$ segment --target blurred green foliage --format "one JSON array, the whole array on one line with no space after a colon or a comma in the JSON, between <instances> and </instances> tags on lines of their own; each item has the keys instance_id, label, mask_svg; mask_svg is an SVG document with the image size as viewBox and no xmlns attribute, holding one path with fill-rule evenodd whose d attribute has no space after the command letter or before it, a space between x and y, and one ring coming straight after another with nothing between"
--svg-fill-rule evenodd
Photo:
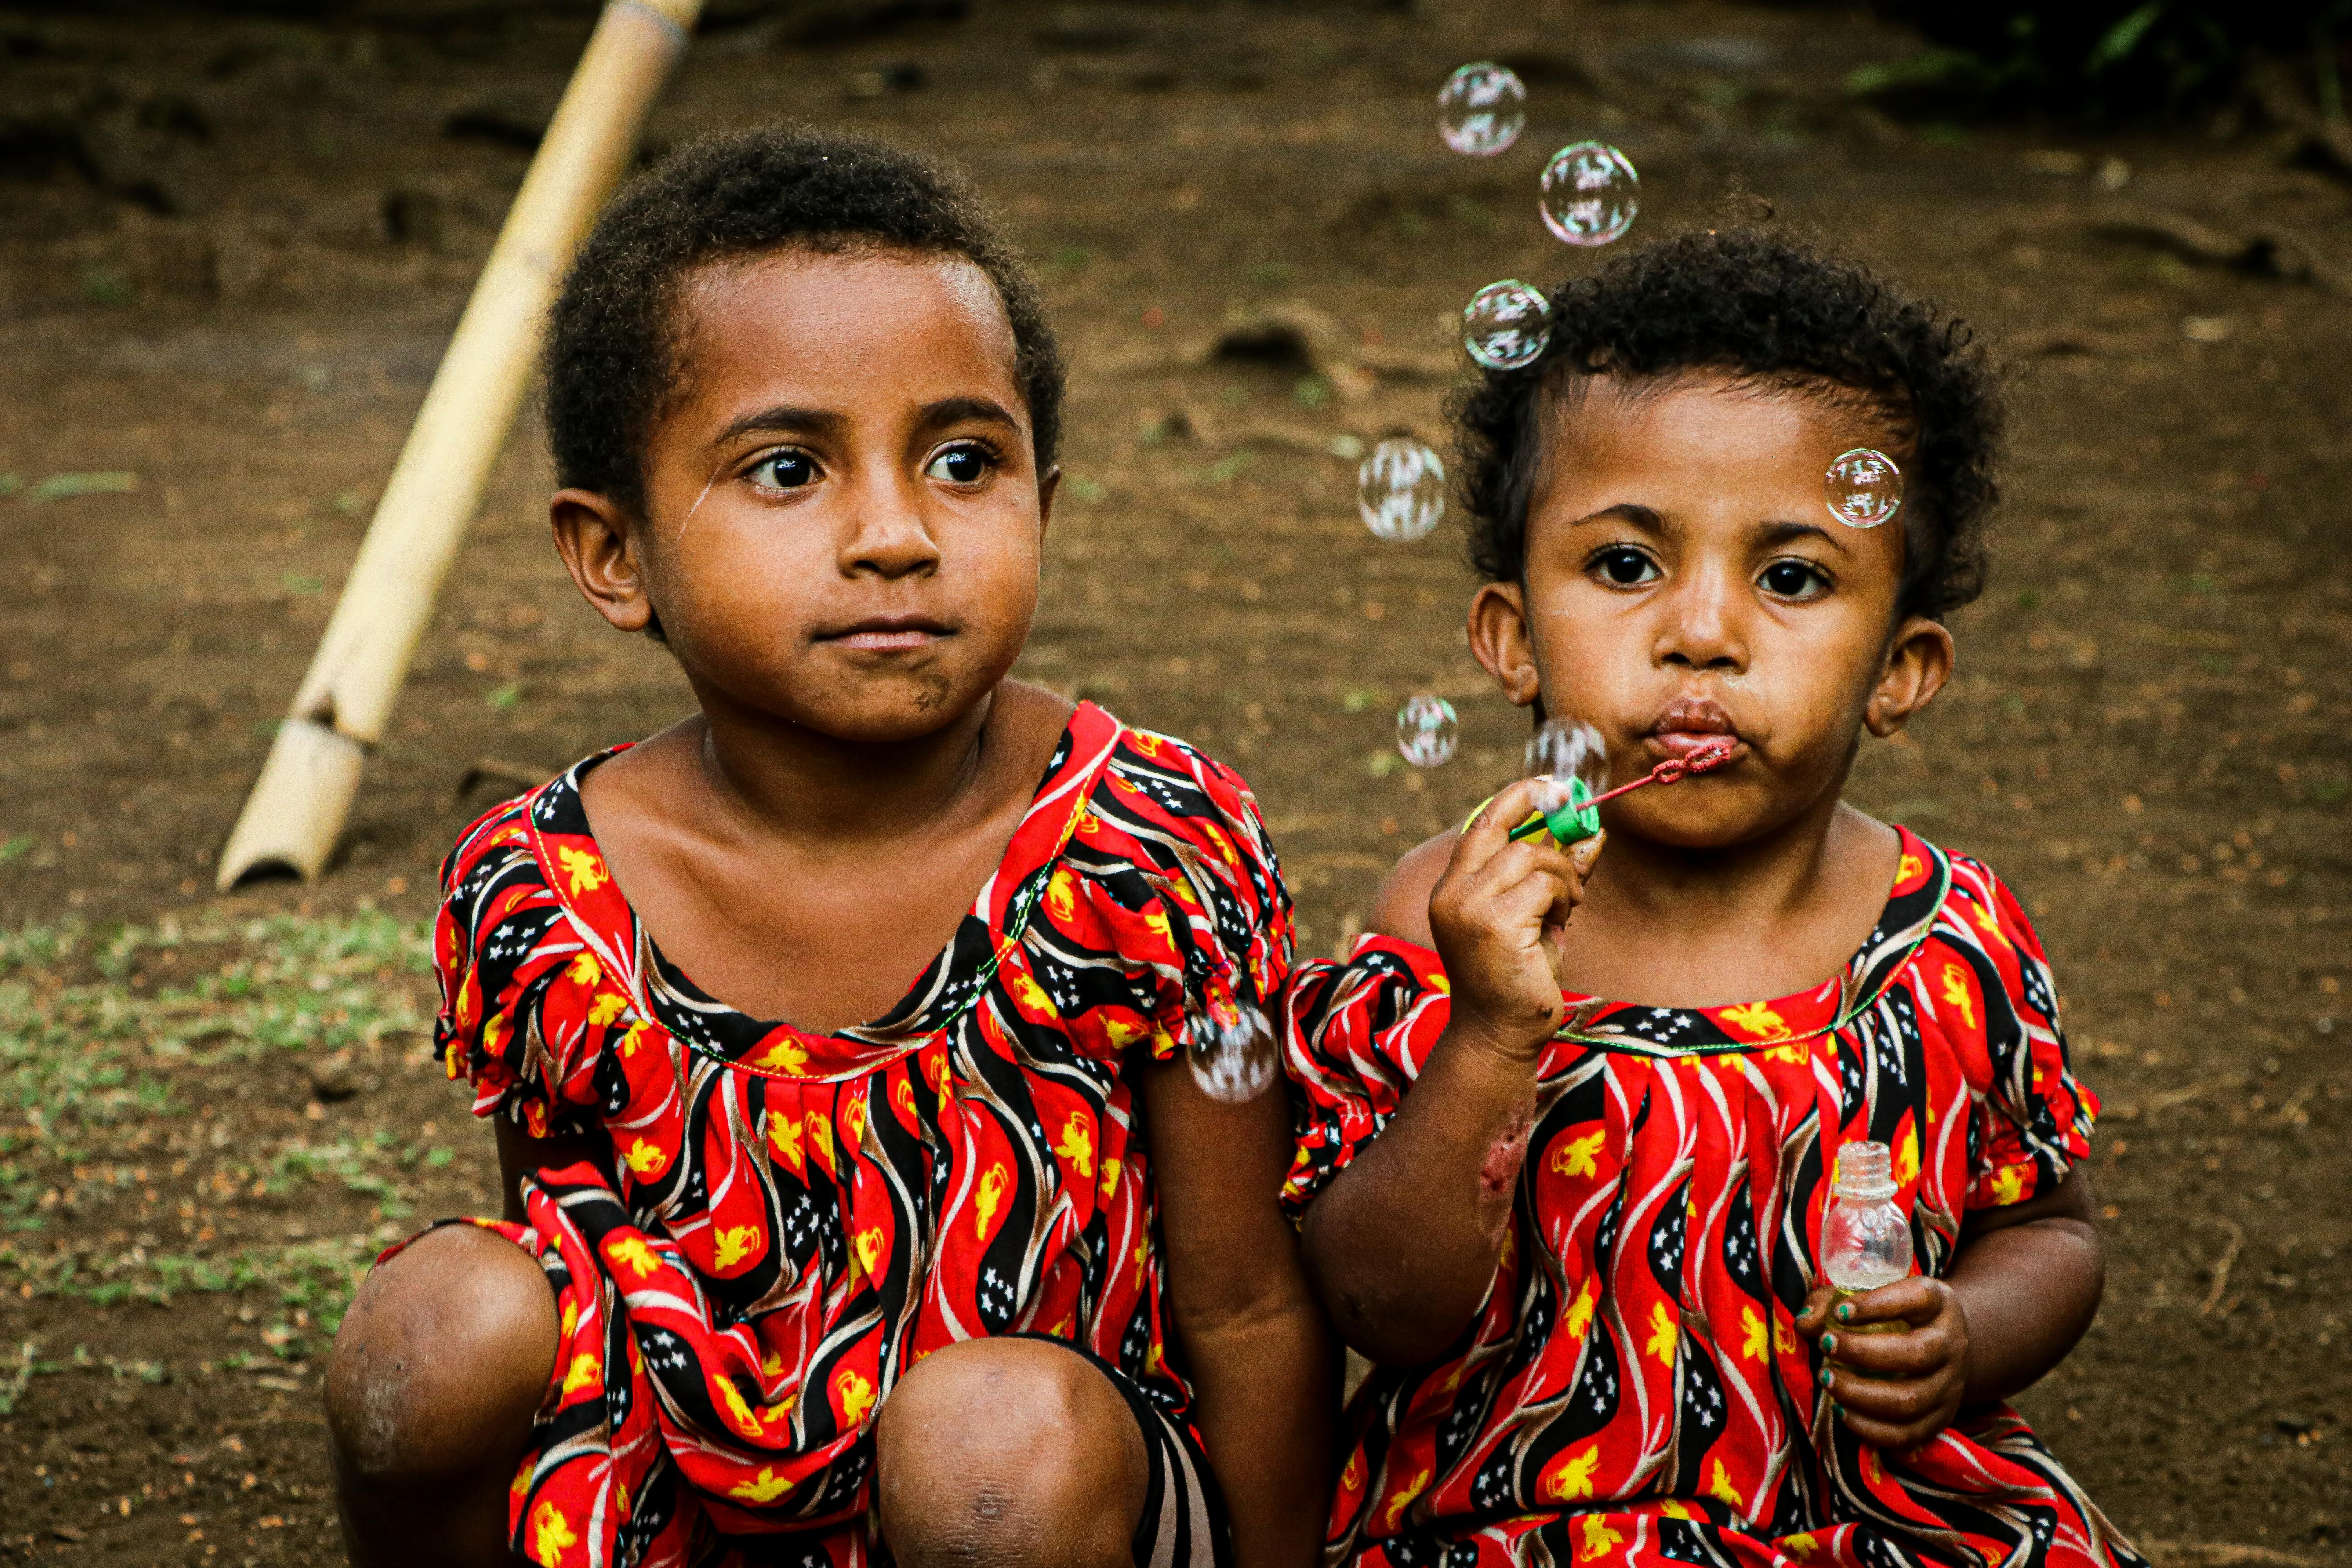
<instances>
[{"instance_id":1,"label":"blurred green foliage","mask_svg":"<svg viewBox=\"0 0 2352 1568\"><path fill-rule=\"evenodd\" d=\"M2352 28L2351 0L1876 0L1879 15L1916 27L1929 47L1910 58L1860 68L1848 78L1848 89L1900 113L1948 117L2032 110L2096 121L2152 115L2177 116L2223 102L2236 92L2250 64L2263 57L2296 57L2307 65L2311 91L2321 113L2336 119L2343 114L2337 62L2340 44Z\"/></svg>"}]
</instances>

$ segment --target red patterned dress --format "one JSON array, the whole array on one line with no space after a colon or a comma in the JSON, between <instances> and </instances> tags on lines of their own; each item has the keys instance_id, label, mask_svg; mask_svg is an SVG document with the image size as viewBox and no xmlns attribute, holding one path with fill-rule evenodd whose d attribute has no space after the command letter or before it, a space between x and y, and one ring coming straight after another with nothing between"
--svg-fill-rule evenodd
<instances>
[{"instance_id":1,"label":"red patterned dress","mask_svg":"<svg viewBox=\"0 0 2352 1568\"><path fill-rule=\"evenodd\" d=\"M1838 1147L1853 1140L1888 1143L1923 1273L1947 1271L1967 1213L2049 1192L2086 1152L2097 1102L2070 1074L2051 977L2037 939L2010 892L1983 867L1905 833L1897 880L1874 931L1846 969L1813 990L1768 1002L1695 1009L1636 1006L1571 995L1569 1025L1540 1062L1534 1133L1492 1289L1474 1322L1435 1363L1373 1372L1352 1404L1349 1452L1329 1523L1329 1561L1368 1568L1681 1562L1749 1568L2114 1567L2140 1562L2007 1406L1978 1408L1918 1450L1897 1455L1858 1442L1817 1386L1818 1358L1792 1324L1816 1279L1815 1252ZM1448 1019L1447 983L1435 954L1408 942L1372 937L1344 963L1299 965L1287 1001L1287 1068L1306 1102L1287 1200L1299 1211L1393 1115Z\"/></svg>"},{"instance_id":2,"label":"red patterned dress","mask_svg":"<svg viewBox=\"0 0 2352 1568\"><path fill-rule=\"evenodd\" d=\"M436 945L445 999L436 1034L450 1072L473 1080L478 1114L508 1116L534 1132L593 1128L610 1136L610 1159L533 1172L522 1184L529 1225L486 1224L537 1255L557 1292L562 1342L529 1456L513 1480L510 1516L516 1550L542 1565L783 1563L846 1568L867 1562L871 1421L899 1374L930 1351L968 1337L1029 1331L1066 1340L1098 1356L1181 1422L1192 1398L1169 1334L1145 1131L1121 1065L1133 1048L1164 1058L1184 1047L1190 1014L1218 1000L1272 1003L1290 961L1289 910L1253 797L1238 776L1176 741L1126 729L1098 707L1078 707L1003 858L947 947L884 1018L829 1036L747 1017L712 1000L664 958L614 885L583 812L578 781L610 752L477 820L448 858Z\"/></svg>"}]
</instances>

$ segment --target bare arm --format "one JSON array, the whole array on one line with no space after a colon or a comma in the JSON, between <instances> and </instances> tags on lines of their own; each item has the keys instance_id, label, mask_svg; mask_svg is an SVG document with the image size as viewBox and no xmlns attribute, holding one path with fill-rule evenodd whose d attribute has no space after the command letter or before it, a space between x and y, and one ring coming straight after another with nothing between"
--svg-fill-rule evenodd
<instances>
[{"instance_id":1,"label":"bare arm","mask_svg":"<svg viewBox=\"0 0 2352 1568\"><path fill-rule=\"evenodd\" d=\"M1297 1239L1276 1201L1293 1146L1286 1098L1278 1090L1237 1106L1204 1095L1182 1063L1146 1063L1136 1073L1149 1126L1172 1315L1198 1395L1197 1419L1233 1523L1237 1568L1306 1568L1318 1557L1335 1472L1334 1448L1339 1384L1339 1352L1299 1262Z\"/></svg>"},{"instance_id":2,"label":"bare arm","mask_svg":"<svg viewBox=\"0 0 2352 1568\"><path fill-rule=\"evenodd\" d=\"M1552 949L1601 845L1597 838L1578 846L1572 858L1547 841L1508 844L1506 830L1529 810L1528 784L1506 790L1454 844L1415 925L1412 892L1443 840L1409 855L1381 901L1383 928L1432 942L1444 960L1453 998L1449 1022L1393 1121L1327 1188L1309 1211L1305 1231L1308 1268L1346 1342L1377 1363L1414 1364L1437 1356L1467 1325L1490 1287L1531 1127L1538 1061L1563 1011Z\"/></svg>"},{"instance_id":3,"label":"bare arm","mask_svg":"<svg viewBox=\"0 0 2352 1568\"><path fill-rule=\"evenodd\" d=\"M2105 1275L2095 1195L2079 1164L2053 1191L2022 1204L1969 1213L1953 1266L1944 1279L1912 1279L1859 1296L1847 1305L1853 1315L1832 1320L1827 1289L1817 1291L1797 1326L1810 1337L1820 1335L1832 1363L1824 1384L1844 1408L1847 1426L1867 1441L1897 1449L1917 1447L1946 1426L1962 1406L2004 1399L2032 1385L2063 1360L2086 1331L2103 1296ZM1841 1326L1899 1320L1910 1325L1903 1334L1840 1335Z\"/></svg>"}]
</instances>

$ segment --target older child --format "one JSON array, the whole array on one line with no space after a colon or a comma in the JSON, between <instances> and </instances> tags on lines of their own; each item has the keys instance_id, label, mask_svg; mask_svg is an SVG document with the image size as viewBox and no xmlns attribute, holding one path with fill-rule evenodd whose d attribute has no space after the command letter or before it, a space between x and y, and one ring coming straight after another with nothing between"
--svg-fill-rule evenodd
<instances>
[{"instance_id":1,"label":"older child","mask_svg":"<svg viewBox=\"0 0 2352 1568\"><path fill-rule=\"evenodd\" d=\"M1757 234L1705 234L1653 245L1557 291L1550 343L1531 367L1486 374L1457 400L1480 587L1468 613L1471 646L1510 702L1597 726L1618 781L1727 739L1730 764L1605 806L1606 845L1508 841L1542 787L1525 781L1400 862L1350 958L1295 972L1287 1061L1308 1105L1291 1182L1313 1276L1344 1337L1377 1365L1352 1408L1352 1443L1330 1523L1331 1561L1394 1565L1639 1561L1885 1568L1895 1563L2116 1564L2137 1561L2003 1400L2061 1360L2092 1319L2104 1277L2084 1161L2095 1103L2070 1075L2049 969L2017 901L1986 867L1870 818L1840 797L1863 731L1890 737L1933 699L1954 664L1945 615L1978 591L1999 416L1994 382L1965 329L1845 263ZM1829 1310L1817 1249L1840 1147L1864 1139L1889 1144L1921 1271ZM1907 479L1897 524L1849 527L1825 507L1824 469L1860 446L1893 456Z\"/></svg>"},{"instance_id":2,"label":"older child","mask_svg":"<svg viewBox=\"0 0 2352 1568\"><path fill-rule=\"evenodd\" d=\"M329 1370L329 1412L347 1539L357 1563L607 1563L1303 1564L1328 1491L1331 1355L1276 1197L1289 1144L1281 1096L1236 1106L1208 1099L1178 1060L1203 1012L1230 1020L1278 992L1289 960L1288 907L1254 800L1239 777L1192 750L1006 677L1032 624L1055 469L1062 371L1033 281L962 183L871 140L778 130L697 144L625 190L582 247L551 315L545 369L555 543L582 594L614 627L657 636L678 658L699 710L639 745L601 752L468 827L446 866L439 1045L498 1127L507 1218L440 1227L387 1256L357 1295Z\"/></svg>"}]
</instances>

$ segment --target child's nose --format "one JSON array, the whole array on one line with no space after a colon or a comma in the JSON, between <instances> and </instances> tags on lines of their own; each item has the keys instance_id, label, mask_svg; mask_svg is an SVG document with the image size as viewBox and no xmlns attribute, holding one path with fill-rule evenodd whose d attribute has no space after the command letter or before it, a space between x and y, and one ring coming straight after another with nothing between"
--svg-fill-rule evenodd
<instances>
[{"instance_id":1,"label":"child's nose","mask_svg":"<svg viewBox=\"0 0 2352 1568\"><path fill-rule=\"evenodd\" d=\"M1720 574L1702 573L1685 577L1679 592L1666 595L1656 655L1662 664L1695 668L1744 670L1749 658L1739 627L1736 585Z\"/></svg>"},{"instance_id":2,"label":"child's nose","mask_svg":"<svg viewBox=\"0 0 2352 1568\"><path fill-rule=\"evenodd\" d=\"M857 487L851 513L851 522L842 554L842 569L849 574L872 574L892 578L935 569L940 552L926 524L914 488L889 479L877 478L874 482Z\"/></svg>"}]
</instances>

